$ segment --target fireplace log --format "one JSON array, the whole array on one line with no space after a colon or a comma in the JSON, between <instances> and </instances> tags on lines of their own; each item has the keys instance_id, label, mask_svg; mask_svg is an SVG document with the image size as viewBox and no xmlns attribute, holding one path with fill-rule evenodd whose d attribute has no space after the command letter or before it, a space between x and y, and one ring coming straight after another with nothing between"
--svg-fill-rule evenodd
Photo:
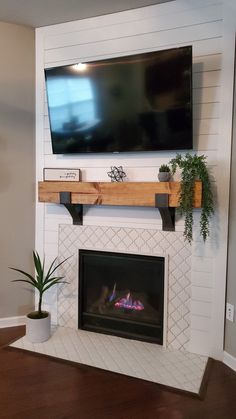
<instances>
[{"instance_id":1,"label":"fireplace log","mask_svg":"<svg viewBox=\"0 0 236 419\"><path fill-rule=\"evenodd\" d=\"M109 294L109 288L107 286L103 286L101 290L101 292L100 296L97 301L94 302L91 307L91 311L96 310L98 310L100 314L103 314L103 309L105 308L106 302L108 298Z\"/></svg>"}]
</instances>

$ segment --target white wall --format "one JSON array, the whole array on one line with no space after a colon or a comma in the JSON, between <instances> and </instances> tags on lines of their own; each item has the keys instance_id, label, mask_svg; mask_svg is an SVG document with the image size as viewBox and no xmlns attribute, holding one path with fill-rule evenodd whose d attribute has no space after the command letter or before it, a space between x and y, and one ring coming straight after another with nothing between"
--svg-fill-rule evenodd
<instances>
[{"instance_id":1,"label":"white wall","mask_svg":"<svg viewBox=\"0 0 236 419\"><path fill-rule=\"evenodd\" d=\"M172 2L140 9L37 29L36 33L37 99L37 178L42 181L42 167L78 167L82 169L82 177L84 181L107 180L107 172L112 164L123 165L129 180L140 181L156 181L158 168L161 164L166 163L174 156L174 152L139 153L116 155L68 156L52 155L44 81L43 68L104 58L188 45L193 45L193 103L194 125L194 150L198 153L207 155L209 167L217 194L217 209L212 225L211 238L204 246L200 240L197 226L194 232L194 242L192 246L192 309L190 350L221 357L223 345L224 311L226 264L228 198L231 131L233 67L234 41L230 28L230 16L227 12L227 7L217 0L178 0ZM109 225L161 229L161 220L156 210L129 208L87 207L85 210L84 225ZM63 206L48 204L37 204L37 249L50 258L57 256L58 246L58 224L72 222ZM176 230L183 231L183 220L179 220L176 225ZM47 301L49 306L54 299L49 294ZM223 169L223 177L218 175Z\"/></svg>"}]
</instances>

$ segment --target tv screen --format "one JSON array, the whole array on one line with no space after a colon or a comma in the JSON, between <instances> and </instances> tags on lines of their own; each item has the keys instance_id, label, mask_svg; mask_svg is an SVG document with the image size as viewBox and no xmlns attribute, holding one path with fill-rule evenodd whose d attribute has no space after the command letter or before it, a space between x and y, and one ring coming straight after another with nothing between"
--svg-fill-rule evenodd
<instances>
[{"instance_id":1,"label":"tv screen","mask_svg":"<svg viewBox=\"0 0 236 419\"><path fill-rule=\"evenodd\" d=\"M129 152L146 151L192 149L192 46L183 47L135 55L46 69L45 74L53 153L57 154L78 153Z\"/></svg>"}]
</instances>

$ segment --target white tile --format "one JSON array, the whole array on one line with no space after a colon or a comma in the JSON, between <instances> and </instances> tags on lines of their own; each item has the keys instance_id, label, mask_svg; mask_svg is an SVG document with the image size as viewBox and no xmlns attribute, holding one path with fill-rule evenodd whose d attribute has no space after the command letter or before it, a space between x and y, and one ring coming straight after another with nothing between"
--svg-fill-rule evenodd
<instances>
[{"instance_id":1,"label":"white tile","mask_svg":"<svg viewBox=\"0 0 236 419\"><path fill-rule=\"evenodd\" d=\"M198 393L199 391L208 358L203 356L195 355L185 351L179 351L168 349L164 349L159 345L120 338L118 337L78 330L62 327L58 327L47 342L36 344L31 344L25 336L12 344L11 346L53 356L59 358L97 367L103 369L169 386L179 389Z\"/></svg>"}]
</instances>

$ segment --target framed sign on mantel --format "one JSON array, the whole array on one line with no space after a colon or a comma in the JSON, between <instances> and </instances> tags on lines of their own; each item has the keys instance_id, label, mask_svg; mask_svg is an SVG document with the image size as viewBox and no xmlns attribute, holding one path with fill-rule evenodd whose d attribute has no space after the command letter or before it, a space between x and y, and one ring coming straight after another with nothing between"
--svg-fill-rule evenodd
<instances>
[{"instance_id":1,"label":"framed sign on mantel","mask_svg":"<svg viewBox=\"0 0 236 419\"><path fill-rule=\"evenodd\" d=\"M81 180L81 171L80 169L56 168L44 168L43 173L44 182L45 181L73 181L77 182Z\"/></svg>"}]
</instances>

